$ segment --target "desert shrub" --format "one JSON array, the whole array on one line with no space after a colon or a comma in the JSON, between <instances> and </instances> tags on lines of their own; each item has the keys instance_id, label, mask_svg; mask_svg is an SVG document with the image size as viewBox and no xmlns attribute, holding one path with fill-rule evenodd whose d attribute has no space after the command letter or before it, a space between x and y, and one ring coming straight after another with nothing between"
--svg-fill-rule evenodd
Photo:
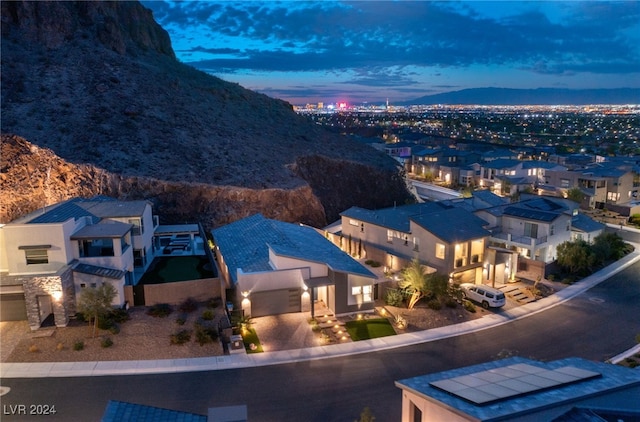
<instances>
[{"instance_id":1,"label":"desert shrub","mask_svg":"<svg viewBox=\"0 0 640 422\"><path fill-rule=\"evenodd\" d=\"M30 346L28 350L29 350L30 353L35 353L40 351L38 347L34 344Z\"/></svg>"},{"instance_id":2,"label":"desert shrub","mask_svg":"<svg viewBox=\"0 0 640 422\"><path fill-rule=\"evenodd\" d=\"M442 305L439 300L435 299L431 300L427 303L427 305L428 307L433 310L440 310L442 307Z\"/></svg>"},{"instance_id":3,"label":"desert shrub","mask_svg":"<svg viewBox=\"0 0 640 422\"><path fill-rule=\"evenodd\" d=\"M214 309L218 307L222 304L222 299L219 297L215 297L217 298L212 298L207 304L207 308L211 308Z\"/></svg>"},{"instance_id":4,"label":"desert shrub","mask_svg":"<svg viewBox=\"0 0 640 422\"><path fill-rule=\"evenodd\" d=\"M78 312L77 314L76 312L76 319L80 322L88 322L85 316L82 312Z\"/></svg>"},{"instance_id":5,"label":"desert shrub","mask_svg":"<svg viewBox=\"0 0 640 422\"><path fill-rule=\"evenodd\" d=\"M190 313L194 311L198 308L198 303L195 299L191 298L189 298L180 304L179 309L182 312Z\"/></svg>"},{"instance_id":6,"label":"desert shrub","mask_svg":"<svg viewBox=\"0 0 640 422\"><path fill-rule=\"evenodd\" d=\"M473 303L468 300L464 300L463 302L463 306L465 309L466 310L472 313L476 313L476 307Z\"/></svg>"},{"instance_id":7,"label":"desert shrub","mask_svg":"<svg viewBox=\"0 0 640 422\"><path fill-rule=\"evenodd\" d=\"M119 309L114 309L109 313L108 318L115 322L116 323L120 324L125 322L129 320L130 316L127 310L125 309L117 308Z\"/></svg>"},{"instance_id":8,"label":"desert shrub","mask_svg":"<svg viewBox=\"0 0 640 422\"><path fill-rule=\"evenodd\" d=\"M76 351L80 351L84 349L84 342L81 340L79 340L74 342L73 349Z\"/></svg>"},{"instance_id":9,"label":"desert shrub","mask_svg":"<svg viewBox=\"0 0 640 422\"><path fill-rule=\"evenodd\" d=\"M182 314L176 318L176 323L179 325L184 325L186 322L187 318L186 314Z\"/></svg>"},{"instance_id":10,"label":"desert shrub","mask_svg":"<svg viewBox=\"0 0 640 422\"><path fill-rule=\"evenodd\" d=\"M170 304L162 303L160 304L156 304L152 306L147 310L147 314L152 316L155 317L163 318L168 316L172 311Z\"/></svg>"},{"instance_id":11,"label":"desert shrub","mask_svg":"<svg viewBox=\"0 0 640 422\"><path fill-rule=\"evenodd\" d=\"M190 341L191 337L191 332L185 329L184 329L175 333L170 336L170 343L176 345L181 345Z\"/></svg>"},{"instance_id":12,"label":"desert shrub","mask_svg":"<svg viewBox=\"0 0 640 422\"><path fill-rule=\"evenodd\" d=\"M211 343L216 340L217 340L218 336L218 332L214 328L201 326L196 325L195 335L196 337L196 341L202 346L207 343Z\"/></svg>"},{"instance_id":13,"label":"desert shrub","mask_svg":"<svg viewBox=\"0 0 640 422\"><path fill-rule=\"evenodd\" d=\"M321 329L317 321L318 320L312 319L309 321L309 323L313 332L319 332Z\"/></svg>"},{"instance_id":14,"label":"desert shrub","mask_svg":"<svg viewBox=\"0 0 640 422\"><path fill-rule=\"evenodd\" d=\"M59 351L63 351L65 348L63 344L64 343L59 342L56 346L56 350Z\"/></svg>"},{"instance_id":15,"label":"desert shrub","mask_svg":"<svg viewBox=\"0 0 640 422\"><path fill-rule=\"evenodd\" d=\"M213 310L207 309L202 314L202 319L208 321L213 320L214 318L214 314Z\"/></svg>"},{"instance_id":16,"label":"desert shrub","mask_svg":"<svg viewBox=\"0 0 640 422\"><path fill-rule=\"evenodd\" d=\"M447 297L445 300L445 306L449 308L456 308L458 304L455 298L451 297Z\"/></svg>"},{"instance_id":17,"label":"desert shrub","mask_svg":"<svg viewBox=\"0 0 640 422\"><path fill-rule=\"evenodd\" d=\"M113 323L110 328L108 330L111 334L115 335L120 333L120 325L114 322Z\"/></svg>"},{"instance_id":18,"label":"desert shrub","mask_svg":"<svg viewBox=\"0 0 640 422\"><path fill-rule=\"evenodd\" d=\"M98 328L102 330L109 330L115 323L114 321L110 319L106 316L103 317L99 318L98 319Z\"/></svg>"},{"instance_id":19,"label":"desert shrub","mask_svg":"<svg viewBox=\"0 0 640 422\"><path fill-rule=\"evenodd\" d=\"M573 284L576 280L574 276L567 276L561 281L563 285L564 284L569 285Z\"/></svg>"},{"instance_id":20,"label":"desert shrub","mask_svg":"<svg viewBox=\"0 0 640 422\"><path fill-rule=\"evenodd\" d=\"M105 337L107 338L102 339L101 343L101 347L103 348L107 348L112 346L113 344L113 342L111 338L109 337Z\"/></svg>"},{"instance_id":21,"label":"desert shrub","mask_svg":"<svg viewBox=\"0 0 640 422\"><path fill-rule=\"evenodd\" d=\"M402 292L400 290L396 289L389 289L387 292L385 299L385 303L390 306L400 307L403 304L404 296Z\"/></svg>"},{"instance_id":22,"label":"desert shrub","mask_svg":"<svg viewBox=\"0 0 640 422\"><path fill-rule=\"evenodd\" d=\"M546 277L546 279L550 281L554 281L556 276L554 275L556 274L548 274Z\"/></svg>"}]
</instances>

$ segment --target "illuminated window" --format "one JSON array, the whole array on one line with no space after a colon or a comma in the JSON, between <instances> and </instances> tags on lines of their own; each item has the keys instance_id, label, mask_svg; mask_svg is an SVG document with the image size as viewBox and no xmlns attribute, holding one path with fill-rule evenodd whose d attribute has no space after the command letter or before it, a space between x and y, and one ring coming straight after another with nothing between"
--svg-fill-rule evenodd
<instances>
[{"instance_id":1,"label":"illuminated window","mask_svg":"<svg viewBox=\"0 0 640 422\"><path fill-rule=\"evenodd\" d=\"M436 257L440 259L444 259L445 257L445 253L446 249L445 245L440 243L436 243L436 249L435 253Z\"/></svg>"},{"instance_id":2,"label":"illuminated window","mask_svg":"<svg viewBox=\"0 0 640 422\"><path fill-rule=\"evenodd\" d=\"M392 243L393 241L393 231L391 230L387 230L387 241L388 243Z\"/></svg>"},{"instance_id":3,"label":"illuminated window","mask_svg":"<svg viewBox=\"0 0 640 422\"><path fill-rule=\"evenodd\" d=\"M349 223L350 225L355 226L359 226L359 222L355 220L351 219L350 218Z\"/></svg>"}]
</instances>

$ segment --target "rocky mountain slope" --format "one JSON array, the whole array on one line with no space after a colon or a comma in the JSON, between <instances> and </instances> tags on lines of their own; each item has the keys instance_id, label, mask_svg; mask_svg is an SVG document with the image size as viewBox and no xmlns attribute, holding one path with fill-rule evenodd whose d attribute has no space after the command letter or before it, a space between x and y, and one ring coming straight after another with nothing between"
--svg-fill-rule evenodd
<instances>
[{"instance_id":1,"label":"rocky mountain slope","mask_svg":"<svg viewBox=\"0 0 640 422\"><path fill-rule=\"evenodd\" d=\"M257 212L286 221L297 221L320 226L337 218L339 212L353 205L375 208L405 202L410 196L393 160L367 146L326 131L293 112L289 104L224 81L176 61L168 35L153 19L151 12L136 2L1 2L2 17L2 141L0 201L3 207L0 221L7 222L24 212L77 195L107 194L121 198L145 198L152 201L163 222L201 221L211 228Z\"/></svg>"}]
</instances>

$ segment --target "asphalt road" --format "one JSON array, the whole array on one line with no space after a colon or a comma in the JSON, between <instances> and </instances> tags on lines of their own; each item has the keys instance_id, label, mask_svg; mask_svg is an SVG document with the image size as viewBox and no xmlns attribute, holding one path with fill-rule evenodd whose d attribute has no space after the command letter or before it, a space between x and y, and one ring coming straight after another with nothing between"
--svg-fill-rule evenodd
<instances>
[{"instance_id":1,"label":"asphalt road","mask_svg":"<svg viewBox=\"0 0 640 422\"><path fill-rule=\"evenodd\" d=\"M99 421L108 401L113 399L206 415L208 407L247 404L250 421L339 421L354 422L364 407L370 407L378 422L399 421L401 410L401 391L393 384L396 380L483 362L511 355L550 360L573 356L600 361L604 361L635 345L635 336L640 334L640 262L632 266L570 301L538 314L494 328L462 336L394 350L344 357L257 368L177 374L80 378L2 379L2 385L12 389L2 398L2 421L24 420ZM48 416L8 416L9 408L18 404L55 405L57 414Z\"/></svg>"}]
</instances>

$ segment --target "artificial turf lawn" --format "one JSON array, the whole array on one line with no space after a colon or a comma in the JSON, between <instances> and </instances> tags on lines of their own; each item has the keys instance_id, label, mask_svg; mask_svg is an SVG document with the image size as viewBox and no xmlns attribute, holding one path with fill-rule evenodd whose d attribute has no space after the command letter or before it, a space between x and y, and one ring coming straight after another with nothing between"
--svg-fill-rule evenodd
<instances>
[{"instance_id":1,"label":"artificial turf lawn","mask_svg":"<svg viewBox=\"0 0 640 422\"><path fill-rule=\"evenodd\" d=\"M145 274L140 281L141 284L153 284L174 282L178 281L195 280L214 276L213 272L203 269L208 262L207 257L191 256L177 256L175 257L160 257L155 259L157 260Z\"/></svg>"},{"instance_id":2,"label":"artificial turf lawn","mask_svg":"<svg viewBox=\"0 0 640 422\"><path fill-rule=\"evenodd\" d=\"M257 334L255 330L250 328L243 332L242 336L246 351L248 354L255 353L262 353L263 349L258 338ZM251 343L256 344L256 349L251 351L250 345Z\"/></svg>"},{"instance_id":3,"label":"artificial turf lawn","mask_svg":"<svg viewBox=\"0 0 640 422\"><path fill-rule=\"evenodd\" d=\"M370 339L387 336L396 335L395 331L389 321L385 318L377 318L373 319L365 319L346 322L345 326L352 340L355 341Z\"/></svg>"}]
</instances>

